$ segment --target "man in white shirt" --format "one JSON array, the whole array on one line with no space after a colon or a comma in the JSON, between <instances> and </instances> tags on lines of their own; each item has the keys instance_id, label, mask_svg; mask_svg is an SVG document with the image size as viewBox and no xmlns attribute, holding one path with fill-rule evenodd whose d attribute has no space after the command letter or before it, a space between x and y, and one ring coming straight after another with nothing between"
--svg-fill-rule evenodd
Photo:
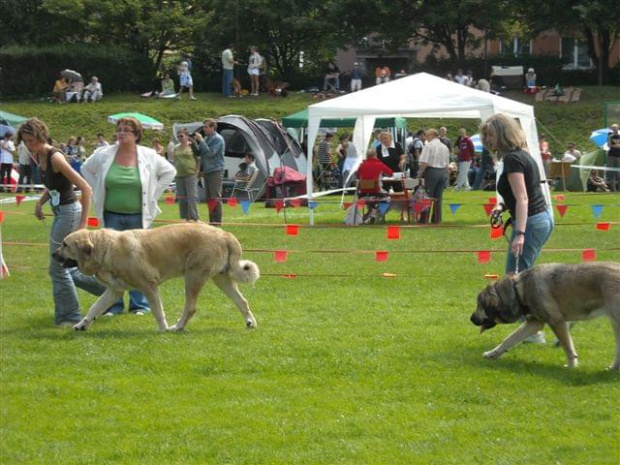
<instances>
[{"instance_id":1,"label":"man in white shirt","mask_svg":"<svg viewBox=\"0 0 620 465\"><path fill-rule=\"evenodd\" d=\"M435 224L440 224L442 220L442 211L441 213L443 192L446 184L448 173L447 169L450 161L450 152L445 144L440 141L438 131L433 128L429 128L424 135L427 142L422 151L419 162L418 178L430 197L434 199L431 222Z\"/></svg>"},{"instance_id":2,"label":"man in white shirt","mask_svg":"<svg viewBox=\"0 0 620 465\"><path fill-rule=\"evenodd\" d=\"M581 157L581 153L579 150L575 149L575 144L572 142L570 142L567 147L567 151L565 152L561 161L567 163L572 163L576 161Z\"/></svg>"}]
</instances>

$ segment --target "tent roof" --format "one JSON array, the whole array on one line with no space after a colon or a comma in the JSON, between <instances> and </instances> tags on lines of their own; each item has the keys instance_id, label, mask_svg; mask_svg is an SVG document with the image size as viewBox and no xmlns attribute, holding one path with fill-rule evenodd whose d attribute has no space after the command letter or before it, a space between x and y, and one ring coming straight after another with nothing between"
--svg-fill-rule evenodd
<instances>
[{"instance_id":1,"label":"tent roof","mask_svg":"<svg viewBox=\"0 0 620 465\"><path fill-rule=\"evenodd\" d=\"M531 106L475 89L425 73L419 73L337 98L311 105L308 109L309 118L324 117L356 118L362 115L414 117L421 118L440 118L444 117L481 119L497 112L504 112L514 116L533 117L533 110Z\"/></svg>"},{"instance_id":2,"label":"tent roof","mask_svg":"<svg viewBox=\"0 0 620 465\"><path fill-rule=\"evenodd\" d=\"M28 119L28 118L24 117L8 112L4 111L0 111L0 121L5 121L10 125L16 128L22 123Z\"/></svg>"},{"instance_id":3,"label":"tent roof","mask_svg":"<svg viewBox=\"0 0 620 465\"><path fill-rule=\"evenodd\" d=\"M305 109L287 116L282 119L282 125L291 128L306 128L308 125L308 109ZM402 129L406 128L406 119L401 117L386 117L382 118L376 118L375 127L383 128L394 127ZM354 116L349 118L334 118L322 119L321 124L322 127L344 127L351 128L355 126L356 119Z\"/></svg>"}]
</instances>

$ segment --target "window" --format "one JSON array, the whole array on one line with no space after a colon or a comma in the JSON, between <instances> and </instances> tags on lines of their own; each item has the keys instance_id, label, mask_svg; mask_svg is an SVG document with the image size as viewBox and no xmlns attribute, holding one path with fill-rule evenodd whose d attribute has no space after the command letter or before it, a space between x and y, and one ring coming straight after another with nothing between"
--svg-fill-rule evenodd
<instances>
[{"instance_id":1,"label":"window","mask_svg":"<svg viewBox=\"0 0 620 465\"><path fill-rule=\"evenodd\" d=\"M573 38L561 38L561 57L565 62L564 68L569 69L588 69L592 66L588 54L587 44L583 41Z\"/></svg>"},{"instance_id":2,"label":"window","mask_svg":"<svg viewBox=\"0 0 620 465\"><path fill-rule=\"evenodd\" d=\"M517 37L514 37L510 39L502 39L500 43L500 53L505 56L510 55L518 56L531 54L531 41Z\"/></svg>"}]
</instances>

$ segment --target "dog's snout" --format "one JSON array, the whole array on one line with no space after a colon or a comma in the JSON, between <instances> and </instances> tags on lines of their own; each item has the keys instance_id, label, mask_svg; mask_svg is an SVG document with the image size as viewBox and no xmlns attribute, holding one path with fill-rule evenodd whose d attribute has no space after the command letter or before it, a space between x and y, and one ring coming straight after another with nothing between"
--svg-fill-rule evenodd
<instances>
[{"instance_id":1,"label":"dog's snout","mask_svg":"<svg viewBox=\"0 0 620 465\"><path fill-rule=\"evenodd\" d=\"M61 263L65 260L64 259L60 253L59 254L59 249L58 249L52 253L52 257L57 261Z\"/></svg>"},{"instance_id":2,"label":"dog's snout","mask_svg":"<svg viewBox=\"0 0 620 465\"><path fill-rule=\"evenodd\" d=\"M480 326L482 323L481 319L480 319L476 313L473 313L470 318L471 323L472 323L477 326Z\"/></svg>"}]
</instances>

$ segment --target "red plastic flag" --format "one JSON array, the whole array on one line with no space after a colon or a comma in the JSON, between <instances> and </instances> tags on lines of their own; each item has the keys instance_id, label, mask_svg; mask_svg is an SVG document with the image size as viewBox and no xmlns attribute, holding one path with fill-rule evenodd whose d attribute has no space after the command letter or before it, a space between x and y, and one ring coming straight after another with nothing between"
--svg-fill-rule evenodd
<instances>
[{"instance_id":1,"label":"red plastic flag","mask_svg":"<svg viewBox=\"0 0 620 465\"><path fill-rule=\"evenodd\" d=\"M565 199L565 195L558 194L560 195L554 195L555 200L559 202L563 202Z\"/></svg>"},{"instance_id":2,"label":"red plastic flag","mask_svg":"<svg viewBox=\"0 0 620 465\"><path fill-rule=\"evenodd\" d=\"M489 251L478 251L478 263L486 263L490 262L491 258L491 252Z\"/></svg>"},{"instance_id":3,"label":"red plastic flag","mask_svg":"<svg viewBox=\"0 0 620 465\"><path fill-rule=\"evenodd\" d=\"M596 229L604 231L608 231L609 230L611 225L610 224L609 222L600 222L596 224Z\"/></svg>"},{"instance_id":4,"label":"red plastic flag","mask_svg":"<svg viewBox=\"0 0 620 465\"><path fill-rule=\"evenodd\" d=\"M274 251L274 261L280 263L280 262L284 262L287 260L288 256L288 252L285 250L278 250Z\"/></svg>"},{"instance_id":5,"label":"red plastic flag","mask_svg":"<svg viewBox=\"0 0 620 465\"><path fill-rule=\"evenodd\" d=\"M348 210L352 205L352 203L350 202L344 202L343 206L345 210Z\"/></svg>"},{"instance_id":6,"label":"red plastic flag","mask_svg":"<svg viewBox=\"0 0 620 465\"><path fill-rule=\"evenodd\" d=\"M504 233L504 229L502 225L501 227L495 228L491 228L490 238L494 240L503 237Z\"/></svg>"},{"instance_id":7,"label":"red plastic flag","mask_svg":"<svg viewBox=\"0 0 620 465\"><path fill-rule=\"evenodd\" d=\"M175 202L175 200L173 196L166 196L165 201L165 203L169 205L173 205Z\"/></svg>"},{"instance_id":8,"label":"red plastic flag","mask_svg":"<svg viewBox=\"0 0 620 465\"><path fill-rule=\"evenodd\" d=\"M280 200L276 200L274 205L277 213L279 213L284 207L284 201Z\"/></svg>"},{"instance_id":9,"label":"red plastic flag","mask_svg":"<svg viewBox=\"0 0 620 465\"><path fill-rule=\"evenodd\" d=\"M218 200L214 199L208 199L207 202L208 208L210 213L213 213L216 208L218 204Z\"/></svg>"},{"instance_id":10,"label":"red plastic flag","mask_svg":"<svg viewBox=\"0 0 620 465\"><path fill-rule=\"evenodd\" d=\"M228 205L231 207L236 207L238 205L237 200L235 197L232 197L228 199Z\"/></svg>"},{"instance_id":11,"label":"red plastic flag","mask_svg":"<svg viewBox=\"0 0 620 465\"><path fill-rule=\"evenodd\" d=\"M287 225L286 226L286 234L289 235L294 236L298 236L299 230L299 225L291 224Z\"/></svg>"},{"instance_id":12,"label":"red plastic flag","mask_svg":"<svg viewBox=\"0 0 620 465\"><path fill-rule=\"evenodd\" d=\"M596 259L596 253L595 249L584 249L582 252L582 261L595 261Z\"/></svg>"},{"instance_id":13,"label":"red plastic flag","mask_svg":"<svg viewBox=\"0 0 620 465\"><path fill-rule=\"evenodd\" d=\"M388 260L388 252L386 251L377 251L376 254L375 258L377 262L384 262Z\"/></svg>"},{"instance_id":14,"label":"red plastic flag","mask_svg":"<svg viewBox=\"0 0 620 465\"><path fill-rule=\"evenodd\" d=\"M88 226L93 227L97 227L99 226L99 222L98 218L94 217L88 217L87 224Z\"/></svg>"},{"instance_id":15,"label":"red plastic flag","mask_svg":"<svg viewBox=\"0 0 620 465\"><path fill-rule=\"evenodd\" d=\"M387 231L387 239L394 240L396 240L400 239L400 227L398 226L388 226Z\"/></svg>"},{"instance_id":16,"label":"red plastic flag","mask_svg":"<svg viewBox=\"0 0 620 465\"><path fill-rule=\"evenodd\" d=\"M0 224L4 222L4 212L2 211L0 211Z\"/></svg>"},{"instance_id":17,"label":"red plastic flag","mask_svg":"<svg viewBox=\"0 0 620 465\"><path fill-rule=\"evenodd\" d=\"M25 198L25 196L23 195L16 195L15 197L17 206L19 206Z\"/></svg>"},{"instance_id":18,"label":"red plastic flag","mask_svg":"<svg viewBox=\"0 0 620 465\"><path fill-rule=\"evenodd\" d=\"M359 199L357 202L358 207L363 208L365 207L366 203L367 202L363 199Z\"/></svg>"},{"instance_id":19,"label":"red plastic flag","mask_svg":"<svg viewBox=\"0 0 620 465\"><path fill-rule=\"evenodd\" d=\"M488 199L488 203L494 206L497 204L497 198L495 197L491 197L489 198Z\"/></svg>"},{"instance_id":20,"label":"red plastic flag","mask_svg":"<svg viewBox=\"0 0 620 465\"><path fill-rule=\"evenodd\" d=\"M295 208L300 207L301 205L301 199L291 199L290 202L291 206Z\"/></svg>"},{"instance_id":21,"label":"red plastic flag","mask_svg":"<svg viewBox=\"0 0 620 465\"><path fill-rule=\"evenodd\" d=\"M564 217L566 212L568 208L568 205L564 204L557 204L556 207L558 211L558 212L562 218Z\"/></svg>"},{"instance_id":22,"label":"red plastic flag","mask_svg":"<svg viewBox=\"0 0 620 465\"><path fill-rule=\"evenodd\" d=\"M484 204L483 206L488 217L491 213L494 208L494 204L490 203L486 203L488 204Z\"/></svg>"}]
</instances>

